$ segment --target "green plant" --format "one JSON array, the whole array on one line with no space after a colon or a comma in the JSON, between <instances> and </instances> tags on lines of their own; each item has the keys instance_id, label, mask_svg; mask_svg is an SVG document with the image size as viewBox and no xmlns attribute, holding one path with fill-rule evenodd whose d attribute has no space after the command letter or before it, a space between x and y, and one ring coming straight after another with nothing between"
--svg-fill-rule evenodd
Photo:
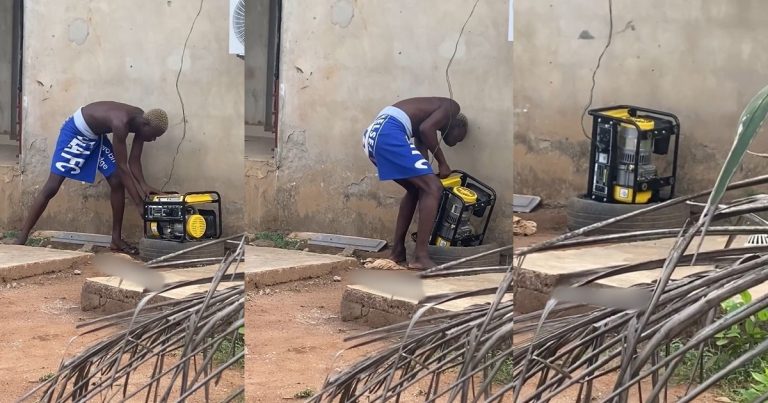
<instances>
[{"instance_id":1,"label":"green plant","mask_svg":"<svg viewBox=\"0 0 768 403\"><path fill-rule=\"evenodd\" d=\"M741 323L732 325L729 329L716 335L715 338L715 344L721 348L720 352L732 356L739 354L747 350L765 340L768 335L768 309L764 309L755 315L751 316ZM725 314L729 314L751 302L752 298L748 290L739 294L738 298L732 298L721 303L721 308Z\"/></svg>"},{"instance_id":2,"label":"green plant","mask_svg":"<svg viewBox=\"0 0 768 403\"><path fill-rule=\"evenodd\" d=\"M242 326L236 333L235 337L229 337L223 340L214 354L214 363L220 365L225 363L235 356L244 351L244 334ZM244 356L236 362L234 366L238 368L244 368Z\"/></svg>"},{"instance_id":3,"label":"green plant","mask_svg":"<svg viewBox=\"0 0 768 403\"><path fill-rule=\"evenodd\" d=\"M38 247L42 245L50 239L48 238L30 236L25 244L27 246ZM12 230L8 230L10 231L5 231L0 235L0 239L10 239L18 237L18 231Z\"/></svg>"},{"instance_id":4,"label":"green plant","mask_svg":"<svg viewBox=\"0 0 768 403\"><path fill-rule=\"evenodd\" d=\"M39 382L41 382L41 383L51 379L56 375L50 372L44 375L39 378Z\"/></svg>"},{"instance_id":5,"label":"green plant","mask_svg":"<svg viewBox=\"0 0 768 403\"><path fill-rule=\"evenodd\" d=\"M308 388L296 393L294 396L295 399L304 399L312 397L315 394L313 390L309 388Z\"/></svg>"},{"instance_id":6,"label":"green plant","mask_svg":"<svg viewBox=\"0 0 768 403\"><path fill-rule=\"evenodd\" d=\"M49 239L47 238L34 237L30 237L25 244L27 246L35 247L39 247L46 243Z\"/></svg>"},{"instance_id":7,"label":"green plant","mask_svg":"<svg viewBox=\"0 0 768 403\"><path fill-rule=\"evenodd\" d=\"M510 358L505 358L501 363L498 372L494 375L493 382L499 384L505 384L509 382L513 378L513 374L514 364ZM489 360L490 359L494 358L500 354L493 354L489 356Z\"/></svg>"},{"instance_id":8,"label":"green plant","mask_svg":"<svg viewBox=\"0 0 768 403\"><path fill-rule=\"evenodd\" d=\"M761 362L761 371L753 371L749 373L754 381L746 388L737 390L735 395L740 400L747 402L751 402L755 401L762 396L768 393L768 367L765 362Z\"/></svg>"},{"instance_id":9,"label":"green plant","mask_svg":"<svg viewBox=\"0 0 768 403\"><path fill-rule=\"evenodd\" d=\"M712 342L705 345L700 358L698 349L689 351L683 356L682 360L675 373L676 382L684 383L692 379L698 379L701 375L705 378L712 376L730 363L768 338L768 310L763 310L743 321L733 325L720 333L716 334ZM753 360L747 365L733 372L718 384L719 389L728 396L739 401L749 402L754 401L752 397L754 393L760 393L759 396L768 391L768 382L763 383L762 380L768 380L768 369L764 360L767 356ZM736 296L724 301L720 305L722 314L727 315L741 308L752 301L752 296L747 290ZM671 354L684 347L685 341L678 339L670 343Z\"/></svg>"},{"instance_id":10,"label":"green plant","mask_svg":"<svg viewBox=\"0 0 768 403\"><path fill-rule=\"evenodd\" d=\"M262 240L270 241L274 244L276 248L296 250L300 247L302 241L294 239L287 238L285 234L280 233L276 232L260 232L255 234L254 235L255 239Z\"/></svg>"}]
</instances>

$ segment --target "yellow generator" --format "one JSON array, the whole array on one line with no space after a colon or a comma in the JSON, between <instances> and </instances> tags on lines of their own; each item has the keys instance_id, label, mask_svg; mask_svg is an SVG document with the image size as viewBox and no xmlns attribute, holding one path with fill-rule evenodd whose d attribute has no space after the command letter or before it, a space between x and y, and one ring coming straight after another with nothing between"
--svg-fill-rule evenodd
<instances>
[{"instance_id":1,"label":"yellow generator","mask_svg":"<svg viewBox=\"0 0 768 403\"><path fill-rule=\"evenodd\" d=\"M586 197L599 202L608 203L643 204L668 200L674 197L675 181L676 176L680 125L677 117L669 113L633 106L622 105L590 110L589 114L593 117L588 186ZM669 149L674 140L674 145L671 161L656 161L654 156L669 155ZM659 173L660 167L666 167L667 176Z\"/></svg>"},{"instance_id":2,"label":"yellow generator","mask_svg":"<svg viewBox=\"0 0 768 403\"><path fill-rule=\"evenodd\" d=\"M449 177L441 180L444 188L435 223L429 244L442 247L453 246L478 246L482 244L496 200L496 194L494 190L463 171L453 171Z\"/></svg>"},{"instance_id":3,"label":"yellow generator","mask_svg":"<svg viewBox=\"0 0 768 403\"><path fill-rule=\"evenodd\" d=\"M144 202L143 210L144 236L140 241L139 246L140 256L145 260L149 261L190 248L197 243L206 243L212 240L219 239L222 235L221 206L221 198L219 193L214 191L203 191L182 194L176 193L150 196ZM224 243L219 242L214 244L199 247L178 257L166 259L167 262L184 261L190 264L205 264L222 258L225 254L225 247Z\"/></svg>"},{"instance_id":4,"label":"yellow generator","mask_svg":"<svg viewBox=\"0 0 768 403\"><path fill-rule=\"evenodd\" d=\"M221 204L219 192L211 191L180 194L154 195L144 202L144 234L146 238L180 242L186 242L207 239L216 239L220 237L222 232L221 223ZM209 205L208 209L202 208Z\"/></svg>"}]
</instances>

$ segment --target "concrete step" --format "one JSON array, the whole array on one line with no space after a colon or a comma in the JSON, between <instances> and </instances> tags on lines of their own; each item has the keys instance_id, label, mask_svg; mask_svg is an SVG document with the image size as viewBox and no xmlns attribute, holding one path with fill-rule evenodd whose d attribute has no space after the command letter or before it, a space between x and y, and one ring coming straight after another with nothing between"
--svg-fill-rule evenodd
<instances>
[{"instance_id":1,"label":"concrete step","mask_svg":"<svg viewBox=\"0 0 768 403\"><path fill-rule=\"evenodd\" d=\"M630 264L650 260L666 258L675 243L675 239L663 239L661 240L623 243L581 248L535 253L526 257L516 279L515 309L520 313L527 313L542 310L560 275L574 271L591 269L614 265ZM626 288L638 284L649 283L660 278L661 268L612 277L598 281L597 285L607 287ZM700 251L710 251L723 248L727 240L727 236L710 236L705 238ZM679 265L672 276L673 280L703 271L710 270L712 266L691 266ZM743 247L747 237L739 236L734 241L731 247ZM767 285L762 285L753 290L753 295L761 295L768 291ZM696 237L686 253L692 253L699 244L700 237Z\"/></svg>"},{"instance_id":2,"label":"concrete step","mask_svg":"<svg viewBox=\"0 0 768 403\"><path fill-rule=\"evenodd\" d=\"M357 259L298 251L273 248L246 246L245 253L245 261L240 263L237 269L237 273L244 273L246 290L294 281L313 278L326 275L336 270L342 270L354 267L358 264ZM97 277L86 279L81 292L81 306L84 311L93 310L107 314L119 312L134 308L144 295L143 287L138 284L115 277ZM203 267L162 270L162 275L166 283L188 280L196 280L213 276L220 265L213 265ZM210 286L208 283L176 289L158 296L153 302L171 299L180 299L196 293L206 292ZM219 289L243 285L243 281L220 282Z\"/></svg>"},{"instance_id":3,"label":"concrete step","mask_svg":"<svg viewBox=\"0 0 768 403\"><path fill-rule=\"evenodd\" d=\"M372 285L348 285L342 297L341 308L341 320L346 321L356 321L371 327L381 327L398 323L409 320L417 310L421 307L415 299L385 291ZM421 280L421 285L424 296L456 292L468 291L498 286L504 278L504 274L483 274L479 275L449 278L440 278ZM425 313L429 315L442 312L457 312L473 305L492 303L494 296L481 296L452 301L432 308ZM503 301L512 301L512 295L508 294Z\"/></svg>"},{"instance_id":4,"label":"concrete step","mask_svg":"<svg viewBox=\"0 0 768 403\"><path fill-rule=\"evenodd\" d=\"M10 245L0 245L0 283L6 283L23 278L73 269L88 263L92 257L92 253L87 253L46 248Z\"/></svg>"}]
</instances>

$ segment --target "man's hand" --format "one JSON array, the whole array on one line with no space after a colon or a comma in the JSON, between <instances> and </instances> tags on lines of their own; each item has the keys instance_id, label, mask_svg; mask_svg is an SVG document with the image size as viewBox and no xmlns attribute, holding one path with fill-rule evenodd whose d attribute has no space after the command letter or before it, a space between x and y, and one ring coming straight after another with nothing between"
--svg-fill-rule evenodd
<instances>
[{"instance_id":1,"label":"man's hand","mask_svg":"<svg viewBox=\"0 0 768 403\"><path fill-rule=\"evenodd\" d=\"M442 163L444 164L439 164L438 175L440 179L443 179L448 177L451 173L451 169L447 163Z\"/></svg>"}]
</instances>

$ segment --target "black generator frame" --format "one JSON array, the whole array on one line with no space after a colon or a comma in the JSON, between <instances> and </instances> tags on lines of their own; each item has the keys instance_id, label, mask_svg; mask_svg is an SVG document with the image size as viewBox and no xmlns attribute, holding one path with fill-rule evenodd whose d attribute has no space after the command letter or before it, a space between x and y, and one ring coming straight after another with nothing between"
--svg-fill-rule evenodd
<instances>
[{"instance_id":1,"label":"black generator frame","mask_svg":"<svg viewBox=\"0 0 768 403\"><path fill-rule=\"evenodd\" d=\"M491 218L497 197L495 191L491 187L465 172L460 170L453 170L449 176L459 173L461 180L461 186L466 186L469 184L475 184L483 191L491 195L487 201L478 201L471 210L466 210L467 205L460 197L458 198L462 205L462 209L457 221L457 225L464 218L464 214L473 214L473 211L490 207L483 225L482 231L470 237L471 241L467 244L456 245L455 240L459 227L458 225L454 228L450 238L450 246L478 246L482 244ZM447 188L443 188L440 202L430 238L428 243L433 246L438 234L438 224L441 220L445 212L446 202L451 196L451 189Z\"/></svg>"},{"instance_id":2,"label":"black generator frame","mask_svg":"<svg viewBox=\"0 0 768 403\"><path fill-rule=\"evenodd\" d=\"M223 233L221 197L218 191L199 191L195 192L190 192L183 194L181 201L152 201L145 199L143 205L143 231L145 239L150 237L147 231L148 227L148 222L152 221L157 222L177 222L181 221L183 235L180 240L173 239L151 238L172 242L200 242L198 241L191 241L186 239L187 229L187 218L186 207L189 206L203 204L215 204L217 208L217 222L216 235L211 239L219 239ZM151 206L181 206L181 217L155 218L150 219L148 216L148 208ZM215 200L208 202L191 203L185 200L188 196L197 195L203 195L201 194L215 195ZM169 192L169 194L180 194L177 192Z\"/></svg>"},{"instance_id":3,"label":"black generator frame","mask_svg":"<svg viewBox=\"0 0 768 403\"><path fill-rule=\"evenodd\" d=\"M590 149L589 169L586 198L607 203L617 203L612 192L618 170L618 159L615 154L618 140L618 129L621 123L631 125L637 130L638 136L635 146L635 154L634 159L632 204L636 204L638 189L638 183L640 147L640 136L644 134L651 135L654 139L654 147L651 152L652 154L667 155L671 137L674 136L674 149L672 163L672 172L671 176L658 177L644 183L649 187L640 191L653 190L653 195L650 202L665 201L674 198L680 137L680 122L676 115L662 111L629 105L619 105L588 110L589 115L593 117L592 131ZM611 140L612 149L609 158L606 196L595 195L594 190L596 161L597 135L599 124L611 124ZM671 131L663 132L665 129L644 130L633 120L618 117L606 114L607 111L613 111L619 109L626 109L631 117L639 117L654 120L655 123L672 120L674 124ZM666 187L670 188L669 196L665 198L661 197L660 190ZM662 147L666 147L664 152L656 152L657 140L662 140ZM644 113L638 116L638 112ZM656 133L661 130L662 134Z\"/></svg>"}]
</instances>

